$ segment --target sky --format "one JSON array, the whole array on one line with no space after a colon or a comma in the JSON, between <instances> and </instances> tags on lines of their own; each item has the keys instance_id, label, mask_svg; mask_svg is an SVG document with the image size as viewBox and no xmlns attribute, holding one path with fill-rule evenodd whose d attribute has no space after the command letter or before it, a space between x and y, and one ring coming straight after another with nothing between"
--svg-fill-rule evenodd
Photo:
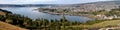
<instances>
[{"instance_id":1,"label":"sky","mask_svg":"<svg viewBox=\"0 0 120 30\"><path fill-rule=\"evenodd\" d=\"M0 0L0 4L69 4L82 3L94 2L103 1L111 1L109 0Z\"/></svg>"}]
</instances>

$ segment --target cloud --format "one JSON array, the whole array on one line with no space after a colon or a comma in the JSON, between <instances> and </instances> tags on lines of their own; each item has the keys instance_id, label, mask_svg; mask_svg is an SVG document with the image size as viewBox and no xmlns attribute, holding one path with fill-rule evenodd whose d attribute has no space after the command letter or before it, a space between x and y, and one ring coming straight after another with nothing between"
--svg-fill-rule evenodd
<instances>
[{"instance_id":1,"label":"cloud","mask_svg":"<svg viewBox=\"0 0 120 30\"><path fill-rule=\"evenodd\" d=\"M102 1L109 1L107 0L0 0L0 4L68 4L81 3L91 2Z\"/></svg>"},{"instance_id":2,"label":"cloud","mask_svg":"<svg viewBox=\"0 0 120 30\"><path fill-rule=\"evenodd\" d=\"M58 1L56 0L19 0L17 1L24 2L43 2L54 1Z\"/></svg>"},{"instance_id":3,"label":"cloud","mask_svg":"<svg viewBox=\"0 0 120 30\"><path fill-rule=\"evenodd\" d=\"M0 4L27 4L37 2L47 2L54 1L58 1L56 0L0 0Z\"/></svg>"}]
</instances>

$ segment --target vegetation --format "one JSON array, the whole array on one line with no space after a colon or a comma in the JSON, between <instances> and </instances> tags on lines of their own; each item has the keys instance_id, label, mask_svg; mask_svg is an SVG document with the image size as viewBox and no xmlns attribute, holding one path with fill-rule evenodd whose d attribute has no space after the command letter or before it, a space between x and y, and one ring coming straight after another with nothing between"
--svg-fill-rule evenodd
<instances>
[{"instance_id":1,"label":"vegetation","mask_svg":"<svg viewBox=\"0 0 120 30\"><path fill-rule=\"evenodd\" d=\"M103 28L103 27L108 27L108 26L117 26L117 25L120 21L119 20L113 20L111 21L111 20L95 20L95 21L88 21L86 23L81 23L81 22L71 22L71 21L67 21L67 19L64 17L64 14L65 12L63 13L63 16L62 16L63 18L61 20L50 20L49 22L47 19L36 19L36 20L33 20L27 17L29 17L22 16L18 14L12 14L10 11L6 11L1 9L1 8L0 11L5 12L6 13L6 15L0 15L0 21L6 22L17 26L22 27L27 29L30 29L30 30L83 30L83 29L91 29L91 28ZM118 14L118 12L117 12L118 10L116 11L115 10L109 11L110 13L107 12L102 10L102 11L98 11L98 12L90 12L92 14L96 15L96 14L100 14L100 13L102 14L103 13L103 14L112 15L112 14ZM85 12L86 14L90 14ZM111 25L110 23L112 23ZM112 22L112 21L114 21ZM116 19L116 18L115 18ZM113 25L114 24L114 25ZM99 26L100 25L100 26Z\"/></svg>"},{"instance_id":2,"label":"vegetation","mask_svg":"<svg viewBox=\"0 0 120 30\"><path fill-rule=\"evenodd\" d=\"M64 26L69 26L73 25L82 24L79 22L71 22L66 20L64 16L63 14L63 16L64 18L60 20L52 20L48 21L47 19L39 19L33 20L27 17L19 15L19 14L6 13L6 15L0 15L0 21L6 22L11 24L25 28L33 30L33 29L46 30L58 30L69 29ZM5 12L10 12L8 11L7 11ZM63 29L63 27L64 27L64 28Z\"/></svg>"},{"instance_id":3,"label":"vegetation","mask_svg":"<svg viewBox=\"0 0 120 30\"><path fill-rule=\"evenodd\" d=\"M5 22L18 26L29 29L42 29L40 30L44 29L47 30L51 30L55 29L60 30L62 29L62 26L68 26L73 25L80 24L82 23L74 22L65 21L64 25L61 23L63 23L62 19L60 20L53 20L49 21L46 19L36 19L34 22L33 20L26 17L15 14L10 14L8 15L5 16L7 17L1 16L0 15L1 21Z\"/></svg>"},{"instance_id":4,"label":"vegetation","mask_svg":"<svg viewBox=\"0 0 120 30\"><path fill-rule=\"evenodd\" d=\"M3 22L0 21L0 30L26 30L28 29L17 27L19 26L16 26Z\"/></svg>"},{"instance_id":5,"label":"vegetation","mask_svg":"<svg viewBox=\"0 0 120 30\"><path fill-rule=\"evenodd\" d=\"M98 28L102 28L115 27L119 27L120 26L119 23L120 25L120 20L108 20L106 21L105 21L93 24L89 25L83 24L79 25L69 26L70 27L76 27L84 29L93 29Z\"/></svg>"}]
</instances>

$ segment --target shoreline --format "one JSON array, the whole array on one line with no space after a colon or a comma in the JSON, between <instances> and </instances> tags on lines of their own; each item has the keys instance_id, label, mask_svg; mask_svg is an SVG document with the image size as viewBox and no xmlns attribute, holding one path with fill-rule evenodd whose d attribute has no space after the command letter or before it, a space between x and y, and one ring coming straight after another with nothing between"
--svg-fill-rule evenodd
<instances>
[{"instance_id":1,"label":"shoreline","mask_svg":"<svg viewBox=\"0 0 120 30\"><path fill-rule=\"evenodd\" d=\"M65 13L64 15L74 16L78 16L87 17L93 19L95 19L95 17L90 17L95 15L83 14L73 14ZM62 13L50 12L46 12L38 11L40 12L49 14L54 15L62 15Z\"/></svg>"}]
</instances>

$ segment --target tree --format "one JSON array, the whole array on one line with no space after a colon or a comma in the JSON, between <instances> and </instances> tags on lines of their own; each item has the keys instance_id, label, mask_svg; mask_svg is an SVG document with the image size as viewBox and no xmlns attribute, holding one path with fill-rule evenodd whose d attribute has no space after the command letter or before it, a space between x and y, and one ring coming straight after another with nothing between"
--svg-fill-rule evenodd
<instances>
[{"instance_id":1,"label":"tree","mask_svg":"<svg viewBox=\"0 0 120 30\"><path fill-rule=\"evenodd\" d=\"M63 30L65 30L65 24L67 20L66 21L65 15L64 15L66 11L65 12L66 8L65 10L60 11L62 12L62 22Z\"/></svg>"}]
</instances>

